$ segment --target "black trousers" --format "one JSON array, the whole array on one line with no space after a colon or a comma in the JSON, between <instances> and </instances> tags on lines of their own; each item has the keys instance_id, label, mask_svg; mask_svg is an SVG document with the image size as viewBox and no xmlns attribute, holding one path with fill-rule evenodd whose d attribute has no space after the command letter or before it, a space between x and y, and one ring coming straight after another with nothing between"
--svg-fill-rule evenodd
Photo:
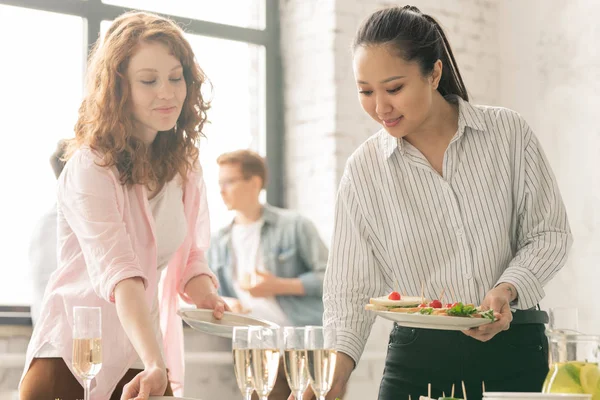
<instances>
[{"instance_id":1,"label":"black trousers","mask_svg":"<svg viewBox=\"0 0 600 400\"><path fill-rule=\"evenodd\" d=\"M548 342L544 332L544 324L512 325L509 330L498 334L488 342L482 342L465 335L459 331L446 331L408 328L395 325L390 335L387 356L379 393L379 400L404 400L410 397L414 400L427 395L428 386L430 382L434 399L441 397L443 392L449 397L454 383L456 397L464 398L460 382L465 382L467 398L471 400L482 399L482 381L486 391L540 392L549 369L548 358Z\"/></svg>"}]
</instances>

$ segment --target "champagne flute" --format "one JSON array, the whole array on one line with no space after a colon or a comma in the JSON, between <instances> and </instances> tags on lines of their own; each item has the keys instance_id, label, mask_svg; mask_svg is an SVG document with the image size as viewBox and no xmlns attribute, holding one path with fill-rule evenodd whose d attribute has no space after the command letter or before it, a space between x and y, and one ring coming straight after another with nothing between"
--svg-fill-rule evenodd
<instances>
[{"instance_id":1,"label":"champagne flute","mask_svg":"<svg viewBox=\"0 0 600 400\"><path fill-rule=\"evenodd\" d=\"M250 326L248 333L248 338L252 361L251 365L252 373L252 380L256 391L261 400L268 400L268 396L273 388L278 374L280 355L280 328L271 328L259 326Z\"/></svg>"},{"instance_id":2,"label":"champagne flute","mask_svg":"<svg viewBox=\"0 0 600 400\"><path fill-rule=\"evenodd\" d=\"M73 308L73 342L72 365L73 369L78 377L82 379L84 384L84 400L90 400L90 390L91 380L95 377L102 367L101 324L101 309L98 307L81 307L77 306Z\"/></svg>"},{"instance_id":3,"label":"champagne flute","mask_svg":"<svg viewBox=\"0 0 600 400\"><path fill-rule=\"evenodd\" d=\"M307 356L307 367L310 384L314 393L319 400L325 400L325 396L331 388L335 369L337 353L335 349L336 341L336 332L334 328L326 328L319 326L309 326L305 328L305 345Z\"/></svg>"},{"instance_id":4,"label":"champagne flute","mask_svg":"<svg viewBox=\"0 0 600 400\"><path fill-rule=\"evenodd\" d=\"M284 366L286 378L289 386L296 400L302 399L304 391L306 390L308 382L308 373L306 365L306 354L304 342L305 329L302 327L284 327L283 333L284 347Z\"/></svg>"},{"instance_id":5,"label":"champagne flute","mask_svg":"<svg viewBox=\"0 0 600 400\"><path fill-rule=\"evenodd\" d=\"M251 400L252 394L254 388L252 380L251 363L251 357L248 339L248 327L233 327L232 346L235 373L238 386L241 392L244 396L245 400Z\"/></svg>"}]
</instances>

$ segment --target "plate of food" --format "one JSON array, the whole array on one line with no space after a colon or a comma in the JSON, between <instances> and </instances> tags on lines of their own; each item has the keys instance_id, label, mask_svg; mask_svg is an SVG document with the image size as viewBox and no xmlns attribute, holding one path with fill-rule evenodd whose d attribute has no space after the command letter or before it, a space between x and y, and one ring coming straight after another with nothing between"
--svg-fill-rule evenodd
<instances>
[{"instance_id":1,"label":"plate of food","mask_svg":"<svg viewBox=\"0 0 600 400\"><path fill-rule=\"evenodd\" d=\"M405 327L444 330L464 330L481 326L495 321L493 310L484 310L471 304L466 304L459 302L444 304L439 300L430 301L422 297L401 296L398 292L393 292L386 296L372 298L365 308L384 318L395 322L400 325Z\"/></svg>"},{"instance_id":2,"label":"plate of food","mask_svg":"<svg viewBox=\"0 0 600 400\"><path fill-rule=\"evenodd\" d=\"M197 309L181 309L177 312L187 324L194 329L212 335L228 338L232 338L233 334L233 328L240 326L255 326L278 327L278 325L266 320L253 318L245 315L229 312L225 312L221 320L217 320L213 315L213 310Z\"/></svg>"}]
</instances>

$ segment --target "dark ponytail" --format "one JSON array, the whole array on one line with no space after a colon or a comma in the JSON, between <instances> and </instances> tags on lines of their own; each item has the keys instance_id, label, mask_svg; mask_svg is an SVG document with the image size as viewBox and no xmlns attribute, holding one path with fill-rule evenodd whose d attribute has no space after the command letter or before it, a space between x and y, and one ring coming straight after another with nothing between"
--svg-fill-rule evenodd
<instances>
[{"instance_id":1,"label":"dark ponytail","mask_svg":"<svg viewBox=\"0 0 600 400\"><path fill-rule=\"evenodd\" d=\"M441 27L434 18L421 12L417 7L411 6L403 7L393 7L377 11L369 16L358 29L353 45L354 50L359 46L380 45L392 45L404 60L418 62L424 77L432 73L435 62L439 59L443 65L442 75L437 89L442 96L453 94L459 96L468 102L468 94L460 73L449 43Z\"/></svg>"}]
</instances>

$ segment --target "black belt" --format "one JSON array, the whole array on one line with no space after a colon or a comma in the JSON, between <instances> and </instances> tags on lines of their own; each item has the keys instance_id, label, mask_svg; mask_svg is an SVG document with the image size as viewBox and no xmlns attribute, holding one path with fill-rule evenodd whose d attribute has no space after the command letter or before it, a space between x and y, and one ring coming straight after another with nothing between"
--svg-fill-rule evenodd
<instances>
[{"instance_id":1,"label":"black belt","mask_svg":"<svg viewBox=\"0 0 600 400\"><path fill-rule=\"evenodd\" d=\"M534 308L526 310L517 310L512 312L513 318L511 325L532 324L546 324L550 321L547 313L548 312Z\"/></svg>"}]
</instances>

